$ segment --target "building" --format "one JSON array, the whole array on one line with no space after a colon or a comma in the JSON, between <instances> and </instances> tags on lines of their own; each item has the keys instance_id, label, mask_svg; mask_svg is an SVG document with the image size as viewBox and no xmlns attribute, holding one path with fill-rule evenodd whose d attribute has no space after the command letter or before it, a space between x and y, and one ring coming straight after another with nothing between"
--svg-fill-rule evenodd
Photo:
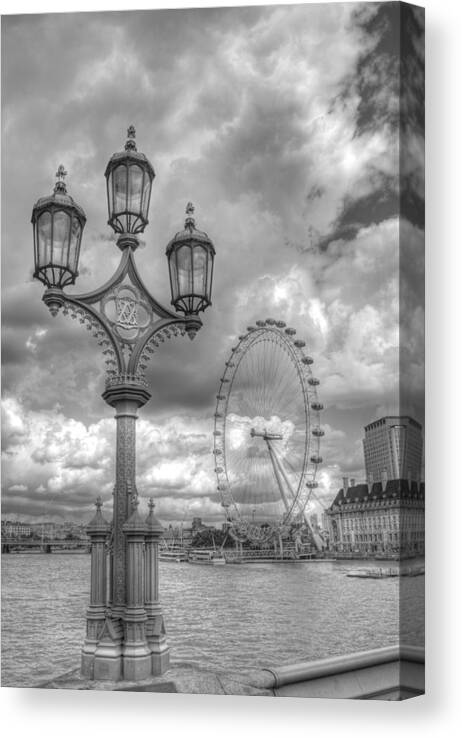
<instances>
[{"instance_id":1,"label":"building","mask_svg":"<svg viewBox=\"0 0 462 738\"><path fill-rule=\"evenodd\" d=\"M424 554L424 534L425 526L424 497L425 493L424 484L402 478L370 484L345 485L340 489L327 513L330 547L332 551L340 553L354 553L366 556L377 554L399 555Z\"/></svg>"},{"instance_id":2,"label":"building","mask_svg":"<svg viewBox=\"0 0 462 738\"><path fill-rule=\"evenodd\" d=\"M9 538L21 538L30 537L32 532L31 530L31 526L27 524L21 522L15 521L1 520L1 533L2 537Z\"/></svg>"},{"instance_id":3,"label":"building","mask_svg":"<svg viewBox=\"0 0 462 738\"><path fill-rule=\"evenodd\" d=\"M371 423L365 427L365 437L363 441L366 475L366 479L369 484L389 480L405 479L419 483L421 479L422 453L423 442L422 435L422 426L415 420L407 416L385 416Z\"/></svg>"},{"instance_id":4,"label":"building","mask_svg":"<svg viewBox=\"0 0 462 738\"><path fill-rule=\"evenodd\" d=\"M408 416L387 416L366 425L363 443L367 483L356 484L356 479L343 478L343 485L326 514L330 548L333 552L363 555L388 554L404 556L424 553L425 509L425 488L421 480L422 446L422 425Z\"/></svg>"}]
</instances>

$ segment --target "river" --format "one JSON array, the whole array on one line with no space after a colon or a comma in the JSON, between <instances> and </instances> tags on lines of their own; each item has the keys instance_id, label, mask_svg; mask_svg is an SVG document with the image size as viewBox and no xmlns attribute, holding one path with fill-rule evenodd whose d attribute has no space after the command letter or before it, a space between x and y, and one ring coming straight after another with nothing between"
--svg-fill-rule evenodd
<instances>
[{"instance_id":1,"label":"river","mask_svg":"<svg viewBox=\"0 0 462 738\"><path fill-rule=\"evenodd\" d=\"M233 565L218 567L160 562L160 591L172 659L183 660L201 666L236 671L313 659L395 644L400 636L403 644L424 645L424 576L380 579L365 579L346 577L347 569L370 565L387 566L386 562L331 562L327 561ZM33 686L78 667L85 628L85 612L89 598L90 556L62 554L2 555L2 686Z\"/></svg>"}]
</instances>

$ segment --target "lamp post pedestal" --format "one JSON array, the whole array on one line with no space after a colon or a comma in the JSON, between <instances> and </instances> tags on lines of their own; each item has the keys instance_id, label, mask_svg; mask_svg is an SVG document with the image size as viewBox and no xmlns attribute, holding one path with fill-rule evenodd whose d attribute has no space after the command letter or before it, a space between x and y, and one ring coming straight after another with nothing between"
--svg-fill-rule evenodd
<instances>
[{"instance_id":1,"label":"lamp post pedestal","mask_svg":"<svg viewBox=\"0 0 462 738\"><path fill-rule=\"evenodd\" d=\"M87 619L86 636L82 650L81 673L88 678L94 678L94 663L96 650L103 631L106 617L107 570L106 557L106 546L109 529L109 525L101 515L101 500L99 497L96 504L97 511L95 516L86 529L91 542L91 575L90 602L87 612Z\"/></svg>"},{"instance_id":2,"label":"lamp post pedestal","mask_svg":"<svg viewBox=\"0 0 462 738\"><path fill-rule=\"evenodd\" d=\"M149 514L146 520L145 556L146 576L146 594L145 605L147 618L146 633L152 659L152 675L160 675L169 667L169 649L166 638L164 622L159 599L159 576L158 572L159 550L159 541L163 531L162 524L154 517L154 503L151 498L149 505Z\"/></svg>"},{"instance_id":3,"label":"lamp post pedestal","mask_svg":"<svg viewBox=\"0 0 462 738\"><path fill-rule=\"evenodd\" d=\"M138 511L138 499L133 501L134 511L122 528L126 538L126 604L123 617L124 627L124 640L122 652L123 666L123 676L125 680L135 681L148 678L152 674L151 661L151 652L146 637L146 626L147 618L145 606L145 582L146 578L144 556L146 526Z\"/></svg>"}]
</instances>

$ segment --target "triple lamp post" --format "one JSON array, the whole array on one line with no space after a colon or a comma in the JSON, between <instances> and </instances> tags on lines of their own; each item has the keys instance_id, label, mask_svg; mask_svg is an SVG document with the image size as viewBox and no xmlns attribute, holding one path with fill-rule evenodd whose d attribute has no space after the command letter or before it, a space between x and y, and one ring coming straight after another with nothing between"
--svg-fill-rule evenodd
<instances>
[{"instance_id":1,"label":"triple lamp post","mask_svg":"<svg viewBox=\"0 0 462 738\"><path fill-rule=\"evenodd\" d=\"M99 289L80 295L66 293L63 288L76 282L81 241L86 219L85 213L66 191L64 166L59 166L53 194L38 200L32 211L35 263L34 276L47 287L42 299L55 317L60 310L79 320L96 338L105 358L106 372L104 400L114 408L117 427L115 484L112 527L102 517L100 497L96 502L97 512L87 529L91 542L91 590L81 668L82 677L98 680L139 680L163 673L169 666L169 652L159 598L158 575L158 550L162 527L154 515L154 501L150 499L147 519L140 514L135 475L135 428L137 412L151 397L144 373L150 357L161 343L174 336L187 334L192 340L202 325L199 313L210 305L215 249L207 234L196 229L192 205L188 203L184 229L176 234L166 248L174 313L160 304L145 287L135 265L134 254L147 223L154 169L143 153L137 152L134 127L129 127L124 151L112 155L106 169L109 224L118 235L117 244L122 253L120 264L111 279Z\"/></svg>"}]
</instances>

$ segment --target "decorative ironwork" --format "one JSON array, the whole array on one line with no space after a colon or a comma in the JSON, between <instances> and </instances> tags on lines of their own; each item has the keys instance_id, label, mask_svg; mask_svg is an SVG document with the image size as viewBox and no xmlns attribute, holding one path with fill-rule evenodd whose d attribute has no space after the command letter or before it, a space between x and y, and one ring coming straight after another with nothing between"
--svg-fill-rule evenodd
<instances>
[{"instance_id":1,"label":"decorative ironwork","mask_svg":"<svg viewBox=\"0 0 462 738\"><path fill-rule=\"evenodd\" d=\"M135 128L133 125L129 125L127 132L127 140L125 144L125 151L137 151L135 140L136 134Z\"/></svg>"},{"instance_id":2,"label":"decorative ironwork","mask_svg":"<svg viewBox=\"0 0 462 738\"><path fill-rule=\"evenodd\" d=\"M62 164L60 164L56 173L57 181L54 188L54 192L60 192L66 194L67 190L66 189L66 185L64 180L68 173L67 172Z\"/></svg>"}]
</instances>

